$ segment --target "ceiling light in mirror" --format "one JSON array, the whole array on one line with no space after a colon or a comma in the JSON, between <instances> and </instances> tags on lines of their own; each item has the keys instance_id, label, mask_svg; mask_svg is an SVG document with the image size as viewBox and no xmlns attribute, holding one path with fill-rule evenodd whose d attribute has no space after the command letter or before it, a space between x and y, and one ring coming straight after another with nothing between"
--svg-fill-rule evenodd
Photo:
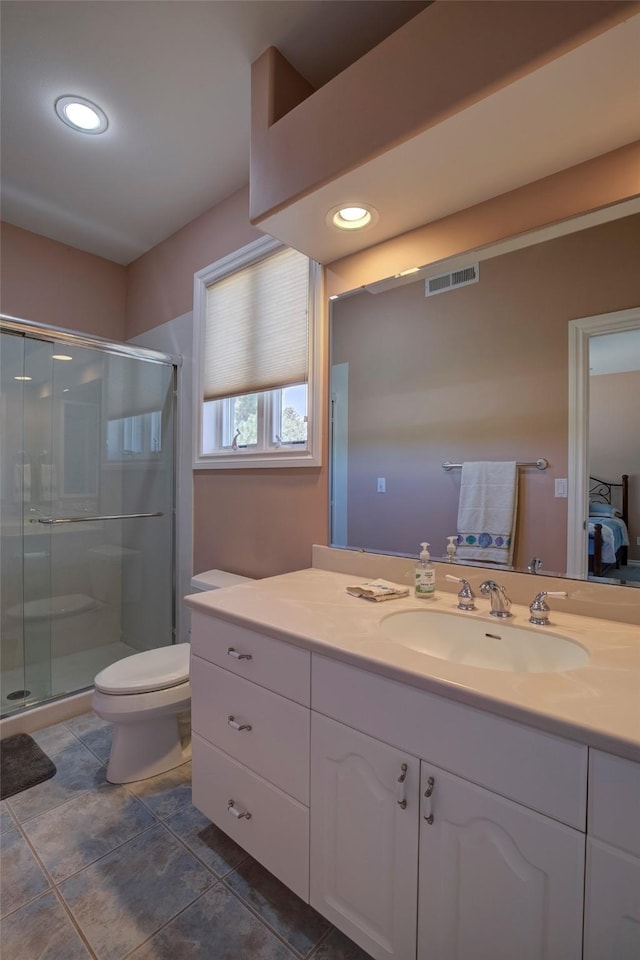
<instances>
[{"instance_id":1,"label":"ceiling light in mirror","mask_svg":"<svg viewBox=\"0 0 640 960\"><path fill-rule=\"evenodd\" d=\"M339 229L344 230L360 230L378 221L378 213L374 208L358 203L342 204L332 208L327 215L327 221Z\"/></svg>"},{"instance_id":2,"label":"ceiling light in mirror","mask_svg":"<svg viewBox=\"0 0 640 960\"><path fill-rule=\"evenodd\" d=\"M108 120L103 110L92 102L82 97L74 96L62 96L55 102L55 109L58 116L63 122L72 128L84 133L97 134L104 132L108 126Z\"/></svg>"},{"instance_id":3,"label":"ceiling light in mirror","mask_svg":"<svg viewBox=\"0 0 640 960\"><path fill-rule=\"evenodd\" d=\"M52 359L62 361L70 361L73 359L70 355L62 354L54 354L53 356L52 354Z\"/></svg>"}]
</instances>

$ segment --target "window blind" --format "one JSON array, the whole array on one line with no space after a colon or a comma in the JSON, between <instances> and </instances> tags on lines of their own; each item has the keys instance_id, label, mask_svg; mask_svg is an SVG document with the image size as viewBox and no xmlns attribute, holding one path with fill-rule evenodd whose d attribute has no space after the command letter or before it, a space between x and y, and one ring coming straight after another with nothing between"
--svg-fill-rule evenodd
<instances>
[{"instance_id":1,"label":"window blind","mask_svg":"<svg viewBox=\"0 0 640 960\"><path fill-rule=\"evenodd\" d=\"M308 381L308 365L309 259L300 252L286 248L207 286L204 349L204 401L212 400L269 390Z\"/></svg>"}]
</instances>

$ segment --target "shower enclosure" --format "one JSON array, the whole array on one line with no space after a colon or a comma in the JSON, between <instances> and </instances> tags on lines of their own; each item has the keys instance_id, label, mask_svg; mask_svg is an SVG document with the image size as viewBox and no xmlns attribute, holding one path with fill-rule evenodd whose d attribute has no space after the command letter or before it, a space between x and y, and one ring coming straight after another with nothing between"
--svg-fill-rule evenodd
<instances>
[{"instance_id":1,"label":"shower enclosure","mask_svg":"<svg viewBox=\"0 0 640 960\"><path fill-rule=\"evenodd\" d=\"M177 359L150 351L78 336L0 316L0 546L0 668L2 716L91 686L96 673L108 664L133 653L175 642L175 408Z\"/></svg>"}]
</instances>

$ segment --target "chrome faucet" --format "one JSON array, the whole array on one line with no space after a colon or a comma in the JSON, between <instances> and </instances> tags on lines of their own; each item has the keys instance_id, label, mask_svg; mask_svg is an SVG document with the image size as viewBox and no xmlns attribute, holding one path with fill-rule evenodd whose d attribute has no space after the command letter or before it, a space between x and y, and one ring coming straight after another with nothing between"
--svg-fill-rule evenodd
<instances>
[{"instance_id":1,"label":"chrome faucet","mask_svg":"<svg viewBox=\"0 0 640 960\"><path fill-rule=\"evenodd\" d=\"M530 622L537 625L549 625L549 618L550 608L546 601L545 597L562 598L566 598L568 595L566 591L557 591L553 592L543 591L538 593L529 607L530 613Z\"/></svg>"},{"instance_id":2,"label":"chrome faucet","mask_svg":"<svg viewBox=\"0 0 640 960\"><path fill-rule=\"evenodd\" d=\"M476 610L475 601L475 595L468 581L446 573L447 580L456 582L462 584L458 594L458 609L465 611Z\"/></svg>"},{"instance_id":3,"label":"chrome faucet","mask_svg":"<svg viewBox=\"0 0 640 960\"><path fill-rule=\"evenodd\" d=\"M534 555L531 559L527 567L528 573L532 574L536 574L542 565L542 559Z\"/></svg>"},{"instance_id":4,"label":"chrome faucet","mask_svg":"<svg viewBox=\"0 0 640 960\"><path fill-rule=\"evenodd\" d=\"M504 587L499 585L493 580L487 580L480 584L480 591L485 595L490 595L491 601L491 615L500 618L507 618L512 616L510 611L511 601L506 595Z\"/></svg>"}]
</instances>

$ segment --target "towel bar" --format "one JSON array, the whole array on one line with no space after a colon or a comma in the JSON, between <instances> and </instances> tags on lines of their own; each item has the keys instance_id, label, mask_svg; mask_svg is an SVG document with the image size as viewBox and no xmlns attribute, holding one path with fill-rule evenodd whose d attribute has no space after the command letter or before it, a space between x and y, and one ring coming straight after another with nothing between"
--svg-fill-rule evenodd
<instances>
[{"instance_id":1,"label":"towel bar","mask_svg":"<svg viewBox=\"0 0 640 960\"><path fill-rule=\"evenodd\" d=\"M535 461L521 462L516 462L516 467L535 467L540 470L544 470L548 468L549 464L545 458L540 458ZM446 471L458 468L462 468L463 464L461 463L453 463L449 461L444 461L441 466Z\"/></svg>"}]
</instances>

